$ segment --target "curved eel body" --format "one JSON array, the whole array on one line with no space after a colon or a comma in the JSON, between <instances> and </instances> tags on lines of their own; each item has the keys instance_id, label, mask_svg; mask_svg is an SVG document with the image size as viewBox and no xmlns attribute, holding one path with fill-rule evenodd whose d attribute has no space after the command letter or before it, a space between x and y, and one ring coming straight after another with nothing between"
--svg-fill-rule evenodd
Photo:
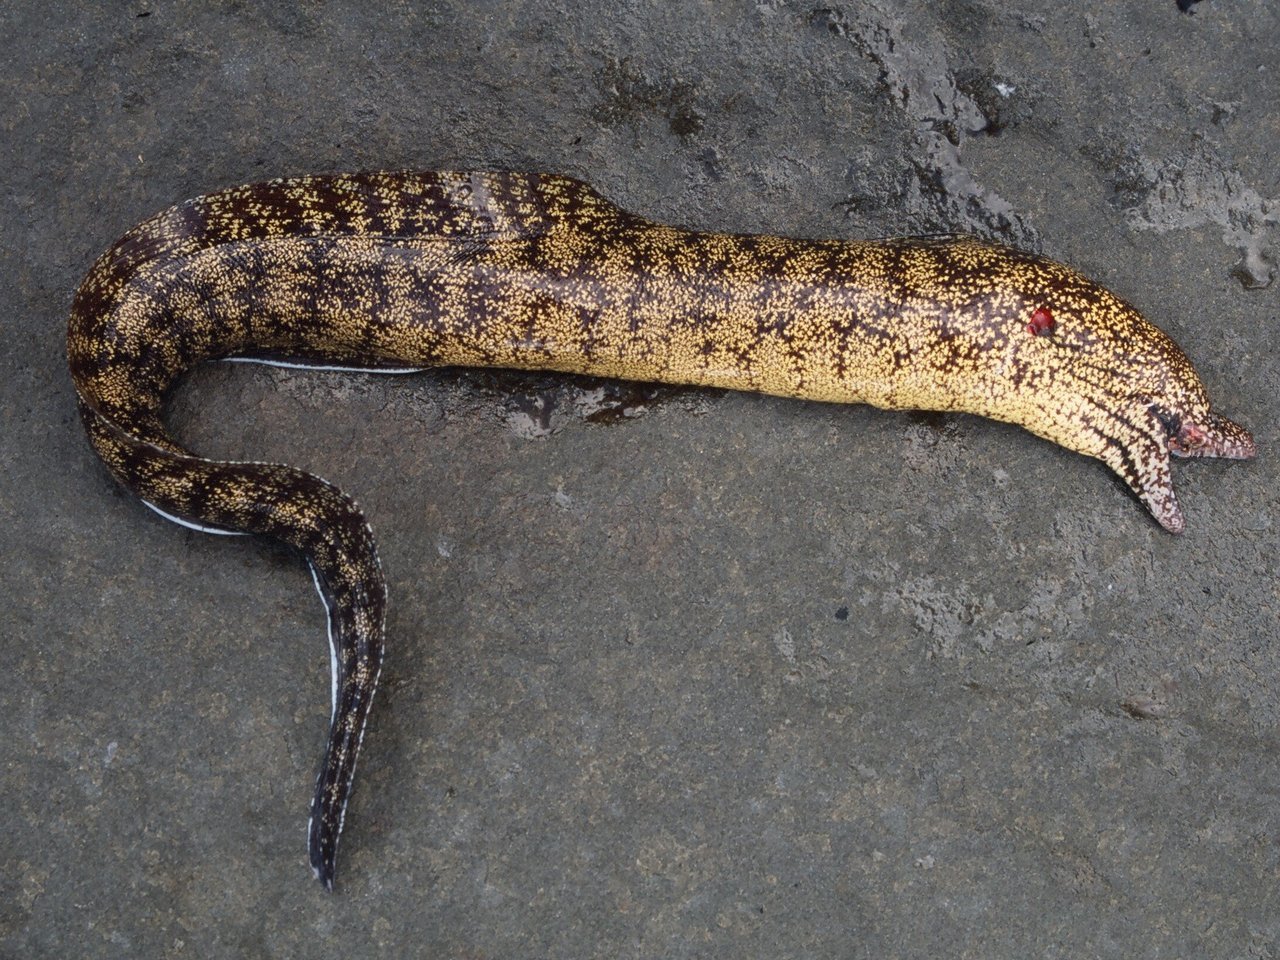
<instances>
[{"instance_id":1,"label":"curved eel body","mask_svg":"<svg viewBox=\"0 0 1280 960\"><path fill-rule=\"evenodd\" d=\"M116 479L169 519L209 532L266 534L296 547L309 562L328 612L333 665L332 725L308 826L311 863L318 878L331 889L338 838L382 658L386 591L372 534L354 502L329 483L286 465L204 460L175 443L160 421L165 394L182 373L205 360L232 359L394 372L450 365L552 370L644 381L715 386L823 401L972 413L1014 423L1067 448L1102 460L1123 478L1166 530L1184 527L1170 478L1170 455L1249 458L1255 450L1246 430L1211 411L1204 388L1183 351L1127 304L1073 270L1043 258L971 239L824 241L701 233L660 225L621 210L582 183L558 176L459 172L305 177L225 190L172 207L132 229L96 262L76 294L67 332L69 362L89 440Z\"/></svg>"}]
</instances>

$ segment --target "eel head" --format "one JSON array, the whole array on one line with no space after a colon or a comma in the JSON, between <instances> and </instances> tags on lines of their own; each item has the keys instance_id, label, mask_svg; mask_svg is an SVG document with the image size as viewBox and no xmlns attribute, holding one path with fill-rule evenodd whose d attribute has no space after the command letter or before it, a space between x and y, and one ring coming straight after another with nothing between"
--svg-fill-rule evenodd
<instances>
[{"instance_id":1,"label":"eel head","mask_svg":"<svg viewBox=\"0 0 1280 960\"><path fill-rule=\"evenodd\" d=\"M1249 459L1256 455L1255 442L1246 429L1214 411L1200 377L1182 348L1131 305L1072 268L1040 256L970 242L953 247L950 276L983 278L966 292L975 299L961 302L967 314L985 317L987 342L1004 348L992 351L998 375L1007 377L1008 392L994 391L1010 407L995 412L1067 448L1102 460L1127 484L1160 524L1169 532L1180 533L1186 524L1174 492L1170 468L1171 456Z\"/></svg>"}]
</instances>

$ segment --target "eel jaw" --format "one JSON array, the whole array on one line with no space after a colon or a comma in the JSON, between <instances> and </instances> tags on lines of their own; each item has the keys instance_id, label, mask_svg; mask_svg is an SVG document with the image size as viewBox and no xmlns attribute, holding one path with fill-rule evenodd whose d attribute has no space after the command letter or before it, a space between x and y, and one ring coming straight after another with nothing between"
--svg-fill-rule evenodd
<instances>
[{"instance_id":1,"label":"eel jaw","mask_svg":"<svg viewBox=\"0 0 1280 960\"><path fill-rule=\"evenodd\" d=\"M1132 428L1113 440L1104 459L1129 486L1164 529L1172 533L1181 533L1186 525L1174 491L1170 463L1169 429L1156 407L1147 407L1131 426Z\"/></svg>"},{"instance_id":2,"label":"eel jaw","mask_svg":"<svg viewBox=\"0 0 1280 960\"><path fill-rule=\"evenodd\" d=\"M1207 412L1200 419L1184 418L1176 420L1152 404L1131 419L1112 421L1114 432L1100 458L1122 478L1164 529L1172 533L1181 533L1186 525L1174 492L1170 467L1171 454L1183 457L1216 457L1234 459L1249 459L1256 455L1256 445L1247 430L1226 418Z\"/></svg>"}]
</instances>

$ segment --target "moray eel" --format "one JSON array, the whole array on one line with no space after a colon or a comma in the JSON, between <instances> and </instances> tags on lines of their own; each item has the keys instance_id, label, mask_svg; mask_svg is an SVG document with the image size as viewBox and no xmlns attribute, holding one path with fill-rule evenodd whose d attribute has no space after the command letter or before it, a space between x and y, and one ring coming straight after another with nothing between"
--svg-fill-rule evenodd
<instances>
[{"instance_id":1,"label":"moray eel","mask_svg":"<svg viewBox=\"0 0 1280 960\"><path fill-rule=\"evenodd\" d=\"M287 179L225 190L174 206L131 229L94 264L75 296L67 333L70 368L90 443L116 479L166 518L206 532L263 534L290 544L306 557L327 610L332 657L332 725L311 808L309 851L314 874L331 890L338 840L382 660L386 590L372 533L355 503L330 483L287 465L206 460L179 446L161 423L165 393L184 372L206 360L233 359L325 368L400 372L447 365L515 368L737 389L820 401L871 404L882 408L962 411L1009 422L1112 467L1167 531L1184 528L1170 477L1170 455L1249 458L1255 446L1246 430L1212 411L1204 388L1183 351L1132 307L1070 268L1034 255L969 238L844 241L702 233L661 225L624 211L581 182L548 174L403 172Z\"/></svg>"}]
</instances>

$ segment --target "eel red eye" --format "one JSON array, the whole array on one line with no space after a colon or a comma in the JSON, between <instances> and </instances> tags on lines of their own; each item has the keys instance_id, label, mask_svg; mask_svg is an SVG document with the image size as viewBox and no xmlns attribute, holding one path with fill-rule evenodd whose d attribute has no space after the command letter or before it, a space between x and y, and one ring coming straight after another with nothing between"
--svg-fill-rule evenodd
<instances>
[{"instance_id":1,"label":"eel red eye","mask_svg":"<svg viewBox=\"0 0 1280 960\"><path fill-rule=\"evenodd\" d=\"M1040 307L1033 312L1031 320L1026 329L1031 335L1045 335L1050 333L1054 330L1056 323L1051 312L1046 308Z\"/></svg>"}]
</instances>

